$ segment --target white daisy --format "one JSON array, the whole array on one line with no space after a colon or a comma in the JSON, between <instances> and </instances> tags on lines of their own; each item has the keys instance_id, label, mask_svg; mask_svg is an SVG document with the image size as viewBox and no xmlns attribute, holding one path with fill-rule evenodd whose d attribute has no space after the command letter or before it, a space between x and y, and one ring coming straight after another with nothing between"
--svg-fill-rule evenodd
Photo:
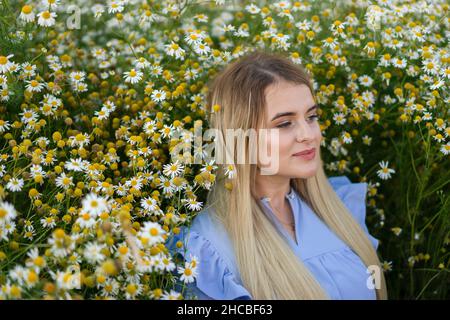
<instances>
[{"instance_id":1,"label":"white daisy","mask_svg":"<svg viewBox=\"0 0 450 320\"><path fill-rule=\"evenodd\" d=\"M85 79L86 73L82 71L72 71L74 72L70 72L69 76L70 80L72 83L76 83L83 82Z\"/></svg>"},{"instance_id":2,"label":"white daisy","mask_svg":"<svg viewBox=\"0 0 450 320\"><path fill-rule=\"evenodd\" d=\"M0 226L4 226L8 223L14 220L17 216L17 212L14 206L11 204L7 202L0 201Z\"/></svg>"},{"instance_id":3,"label":"white daisy","mask_svg":"<svg viewBox=\"0 0 450 320\"><path fill-rule=\"evenodd\" d=\"M195 277L197 276L197 272L196 269L198 268L192 268L189 262L185 262L185 266L183 267L179 266L177 269L179 274L181 274L180 280L184 282L185 283L190 283L195 281Z\"/></svg>"},{"instance_id":4,"label":"white daisy","mask_svg":"<svg viewBox=\"0 0 450 320\"><path fill-rule=\"evenodd\" d=\"M0 119L0 133L3 133L10 129L10 127L11 127L9 122L5 120Z\"/></svg>"},{"instance_id":5,"label":"white daisy","mask_svg":"<svg viewBox=\"0 0 450 320\"><path fill-rule=\"evenodd\" d=\"M163 166L163 172L166 176L170 176L172 178L176 176L178 176L183 172L184 168L184 167L178 160L174 163L167 164Z\"/></svg>"},{"instance_id":6,"label":"white daisy","mask_svg":"<svg viewBox=\"0 0 450 320\"><path fill-rule=\"evenodd\" d=\"M89 145L90 141L90 138L88 134L86 133L80 133L75 136L70 136L69 138L69 142L72 147L77 146L82 149L85 145Z\"/></svg>"},{"instance_id":7,"label":"white daisy","mask_svg":"<svg viewBox=\"0 0 450 320\"><path fill-rule=\"evenodd\" d=\"M131 179L126 181L125 185L131 188L132 187L137 190L139 190L141 189L143 184L142 183L142 179L140 177L136 177L136 176L132 178Z\"/></svg>"},{"instance_id":8,"label":"white daisy","mask_svg":"<svg viewBox=\"0 0 450 320\"><path fill-rule=\"evenodd\" d=\"M9 190L13 192L17 192L22 190L24 184L24 180L20 178L11 178L5 187Z\"/></svg>"},{"instance_id":9,"label":"white daisy","mask_svg":"<svg viewBox=\"0 0 450 320\"><path fill-rule=\"evenodd\" d=\"M166 232L159 223L154 222L146 221L143 226L137 234L138 240L139 238L138 245L142 248L151 247L156 244L161 243L165 241L163 236Z\"/></svg>"},{"instance_id":10,"label":"white daisy","mask_svg":"<svg viewBox=\"0 0 450 320\"><path fill-rule=\"evenodd\" d=\"M124 72L125 83L126 82L134 84L137 83L142 80L142 75L144 74L140 71L135 69L132 69L128 72Z\"/></svg>"},{"instance_id":11,"label":"white daisy","mask_svg":"<svg viewBox=\"0 0 450 320\"><path fill-rule=\"evenodd\" d=\"M45 8L49 8L53 10L57 8L59 4L60 0L43 0L42 2Z\"/></svg>"},{"instance_id":12,"label":"white daisy","mask_svg":"<svg viewBox=\"0 0 450 320\"><path fill-rule=\"evenodd\" d=\"M361 85L366 86L364 87L368 87L372 85L373 81L373 80L370 76L366 75L362 75L364 76L360 76L358 79Z\"/></svg>"},{"instance_id":13,"label":"white daisy","mask_svg":"<svg viewBox=\"0 0 450 320\"><path fill-rule=\"evenodd\" d=\"M141 69L149 67L151 65L149 61L143 57L139 57L141 58L135 60L134 63L137 69Z\"/></svg>"},{"instance_id":14,"label":"white daisy","mask_svg":"<svg viewBox=\"0 0 450 320\"><path fill-rule=\"evenodd\" d=\"M157 209L158 207L157 202L158 201L151 197L148 197L141 199L140 203L142 208L145 210L149 211L153 211Z\"/></svg>"},{"instance_id":15,"label":"white daisy","mask_svg":"<svg viewBox=\"0 0 450 320\"><path fill-rule=\"evenodd\" d=\"M13 57L13 54L9 54L11 55L5 56L0 55L0 74L9 72L12 65L12 62L8 60L12 57Z\"/></svg>"},{"instance_id":16,"label":"white daisy","mask_svg":"<svg viewBox=\"0 0 450 320\"><path fill-rule=\"evenodd\" d=\"M67 170L71 171L75 171L79 172L83 171L87 169L87 161L80 158L76 158L78 159L71 159L64 164L64 166Z\"/></svg>"},{"instance_id":17,"label":"white daisy","mask_svg":"<svg viewBox=\"0 0 450 320\"><path fill-rule=\"evenodd\" d=\"M447 142L447 143L441 146L440 151L442 153L445 155L446 155L450 154L450 142Z\"/></svg>"},{"instance_id":18,"label":"white daisy","mask_svg":"<svg viewBox=\"0 0 450 320\"><path fill-rule=\"evenodd\" d=\"M340 125L344 125L342 124L346 123L346 119L344 114L340 112L339 113L335 113L333 116L333 120L334 120L336 124Z\"/></svg>"},{"instance_id":19,"label":"white daisy","mask_svg":"<svg viewBox=\"0 0 450 320\"><path fill-rule=\"evenodd\" d=\"M203 31L196 30L196 31L191 32L187 35L184 38L186 42L190 45L196 44L201 42L205 37L205 35Z\"/></svg>"},{"instance_id":20,"label":"white daisy","mask_svg":"<svg viewBox=\"0 0 450 320\"><path fill-rule=\"evenodd\" d=\"M151 99L156 102L160 102L165 100L166 96L166 92L162 90L154 90L151 95Z\"/></svg>"},{"instance_id":21,"label":"white daisy","mask_svg":"<svg viewBox=\"0 0 450 320\"><path fill-rule=\"evenodd\" d=\"M175 56L176 59L184 60L185 52L185 50L181 48L178 44L172 41L170 44L165 45L166 51L166 53L170 56Z\"/></svg>"},{"instance_id":22,"label":"white daisy","mask_svg":"<svg viewBox=\"0 0 450 320\"><path fill-rule=\"evenodd\" d=\"M41 219L40 220L41 223L44 228L52 228L56 226L56 222L54 217L53 216L49 216Z\"/></svg>"},{"instance_id":23,"label":"white daisy","mask_svg":"<svg viewBox=\"0 0 450 320\"><path fill-rule=\"evenodd\" d=\"M236 170L233 164L228 164L225 169L225 175L230 179L234 178L236 174Z\"/></svg>"},{"instance_id":24,"label":"white daisy","mask_svg":"<svg viewBox=\"0 0 450 320\"><path fill-rule=\"evenodd\" d=\"M85 211L81 211L79 216L76 221L76 225L77 224L83 229L90 229L94 227L96 225L97 221L95 216Z\"/></svg>"},{"instance_id":25,"label":"white daisy","mask_svg":"<svg viewBox=\"0 0 450 320\"><path fill-rule=\"evenodd\" d=\"M381 179L386 180L392 177L390 175L395 173L395 170L387 167L389 163L387 160L386 162L382 161L379 164L381 168L381 169L377 171L377 174Z\"/></svg>"},{"instance_id":26,"label":"white daisy","mask_svg":"<svg viewBox=\"0 0 450 320\"><path fill-rule=\"evenodd\" d=\"M194 50L197 54L201 55L205 55L209 53L211 51L210 47L203 43L196 43L194 46Z\"/></svg>"},{"instance_id":27,"label":"white daisy","mask_svg":"<svg viewBox=\"0 0 450 320\"><path fill-rule=\"evenodd\" d=\"M33 9L31 5L24 5L21 10L21 12L19 16L20 19L26 22L33 22L35 19L35 15L33 11Z\"/></svg>"},{"instance_id":28,"label":"white daisy","mask_svg":"<svg viewBox=\"0 0 450 320\"><path fill-rule=\"evenodd\" d=\"M202 207L203 203L198 201L195 199L184 199L185 204L188 208L189 210L193 210L198 211L202 209Z\"/></svg>"},{"instance_id":29,"label":"white daisy","mask_svg":"<svg viewBox=\"0 0 450 320\"><path fill-rule=\"evenodd\" d=\"M54 12L50 12L47 10L48 11L44 11L38 14L38 25L41 26L46 27L50 27L54 25L56 20L55 19L57 16L58 15Z\"/></svg>"},{"instance_id":30,"label":"white daisy","mask_svg":"<svg viewBox=\"0 0 450 320\"><path fill-rule=\"evenodd\" d=\"M27 85L26 86L26 90L30 92L39 92L44 88L44 84L34 79L32 80L26 80Z\"/></svg>"},{"instance_id":31,"label":"white daisy","mask_svg":"<svg viewBox=\"0 0 450 320\"><path fill-rule=\"evenodd\" d=\"M182 294L172 289L169 291L165 291L163 295L161 296L161 300L179 300ZM215 2L219 2L220 1L219 0L215 0L217 1ZM225 1L224 0L220 0L221 1Z\"/></svg>"},{"instance_id":32,"label":"white daisy","mask_svg":"<svg viewBox=\"0 0 450 320\"><path fill-rule=\"evenodd\" d=\"M113 0L109 2L108 8L108 12L111 13L115 13L122 12L124 8L123 3L124 2L120 0L118 1Z\"/></svg>"},{"instance_id":33,"label":"white daisy","mask_svg":"<svg viewBox=\"0 0 450 320\"><path fill-rule=\"evenodd\" d=\"M74 185L73 182L73 178L70 176L68 176L63 172L60 176L56 178L55 182L57 186L63 188L67 190L68 189L72 186Z\"/></svg>"},{"instance_id":34,"label":"white daisy","mask_svg":"<svg viewBox=\"0 0 450 320\"><path fill-rule=\"evenodd\" d=\"M86 246L84 250L84 258L89 262L93 264L95 264L104 260L105 259L105 255L101 252L105 247L105 245L96 243L97 242L91 242L86 245Z\"/></svg>"},{"instance_id":35,"label":"white daisy","mask_svg":"<svg viewBox=\"0 0 450 320\"><path fill-rule=\"evenodd\" d=\"M106 198L102 197L99 196L91 192L82 200L82 204L83 210L87 212L96 216L100 215L103 212L108 212L110 208L110 206Z\"/></svg>"},{"instance_id":36,"label":"white daisy","mask_svg":"<svg viewBox=\"0 0 450 320\"><path fill-rule=\"evenodd\" d=\"M161 182L158 185L159 188L160 186L163 190L163 193L169 195L173 193L175 189L175 187L171 180L172 179L164 178L166 177L162 177L160 178Z\"/></svg>"}]
</instances>

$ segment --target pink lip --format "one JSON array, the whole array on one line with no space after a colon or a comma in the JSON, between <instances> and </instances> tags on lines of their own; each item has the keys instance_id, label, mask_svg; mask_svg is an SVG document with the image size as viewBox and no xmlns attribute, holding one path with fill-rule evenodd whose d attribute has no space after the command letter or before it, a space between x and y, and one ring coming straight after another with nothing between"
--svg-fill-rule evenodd
<instances>
[{"instance_id":1,"label":"pink lip","mask_svg":"<svg viewBox=\"0 0 450 320\"><path fill-rule=\"evenodd\" d=\"M314 148L312 148L307 150L293 154L293 156L300 157L310 160L313 159L316 153L316 149Z\"/></svg>"}]
</instances>

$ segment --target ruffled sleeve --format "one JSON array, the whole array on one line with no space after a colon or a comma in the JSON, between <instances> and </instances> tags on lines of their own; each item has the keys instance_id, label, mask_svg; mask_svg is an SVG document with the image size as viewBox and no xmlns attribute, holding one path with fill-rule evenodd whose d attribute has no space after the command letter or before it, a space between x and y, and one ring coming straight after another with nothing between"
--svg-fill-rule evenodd
<instances>
[{"instance_id":1,"label":"ruffled sleeve","mask_svg":"<svg viewBox=\"0 0 450 320\"><path fill-rule=\"evenodd\" d=\"M187 260L189 260L190 255L196 256L198 260L196 282L188 284L188 292L186 296L189 300L193 295L197 296L199 300L232 300L251 299L249 292L241 285L236 277L230 269L224 258L219 253L213 244L201 234L194 230L189 230L183 226L180 233L172 238L169 242L168 248L173 255L179 253ZM176 248L175 243L180 240L185 244L185 248Z\"/></svg>"},{"instance_id":2,"label":"ruffled sleeve","mask_svg":"<svg viewBox=\"0 0 450 320\"><path fill-rule=\"evenodd\" d=\"M368 230L365 220L366 216L366 200L367 188L368 186L366 182L352 183L348 177L344 176L338 176L334 177L330 177L329 181L335 191L353 215L356 220L361 226L367 235L373 246L377 251L379 240L371 235Z\"/></svg>"}]
</instances>

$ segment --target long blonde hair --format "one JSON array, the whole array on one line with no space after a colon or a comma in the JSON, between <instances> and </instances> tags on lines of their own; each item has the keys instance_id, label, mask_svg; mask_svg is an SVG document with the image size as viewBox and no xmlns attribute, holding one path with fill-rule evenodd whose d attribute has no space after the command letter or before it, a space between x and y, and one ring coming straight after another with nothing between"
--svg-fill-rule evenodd
<instances>
[{"instance_id":1,"label":"long blonde hair","mask_svg":"<svg viewBox=\"0 0 450 320\"><path fill-rule=\"evenodd\" d=\"M220 165L215 183L208 195L206 207L212 206L215 218L223 224L233 245L236 260L243 285L255 299L328 299L327 294L280 234L266 215L254 192L257 171L256 164L240 164L234 159L236 174L233 179L226 179L224 165ZM297 66L288 59L280 55L258 51L241 58L229 65L216 77L209 89L207 100L207 108L210 113L209 125L224 136L226 129L244 129L256 128L261 125L265 114L265 88L281 80L307 85L314 97L314 90L309 76L301 66ZM296 178L291 180L292 186L308 204L322 221L334 231L362 260L366 266L377 265L382 270L378 256L366 234L335 192L324 173L323 162L315 176L305 179ZM383 273L381 270L381 287L376 290L377 299L387 299L387 291ZM245 141L245 152L248 156L248 142ZM212 112L213 105L221 106Z\"/></svg>"}]
</instances>

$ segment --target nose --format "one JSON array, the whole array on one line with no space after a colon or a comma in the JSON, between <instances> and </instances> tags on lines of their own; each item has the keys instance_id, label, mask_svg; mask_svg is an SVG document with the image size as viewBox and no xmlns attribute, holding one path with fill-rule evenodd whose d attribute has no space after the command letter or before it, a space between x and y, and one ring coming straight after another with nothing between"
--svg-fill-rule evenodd
<instances>
[{"instance_id":1,"label":"nose","mask_svg":"<svg viewBox=\"0 0 450 320\"><path fill-rule=\"evenodd\" d=\"M304 141L308 141L312 140L313 136L313 130L303 121L297 125L296 138L297 141L300 142Z\"/></svg>"}]
</instances>

